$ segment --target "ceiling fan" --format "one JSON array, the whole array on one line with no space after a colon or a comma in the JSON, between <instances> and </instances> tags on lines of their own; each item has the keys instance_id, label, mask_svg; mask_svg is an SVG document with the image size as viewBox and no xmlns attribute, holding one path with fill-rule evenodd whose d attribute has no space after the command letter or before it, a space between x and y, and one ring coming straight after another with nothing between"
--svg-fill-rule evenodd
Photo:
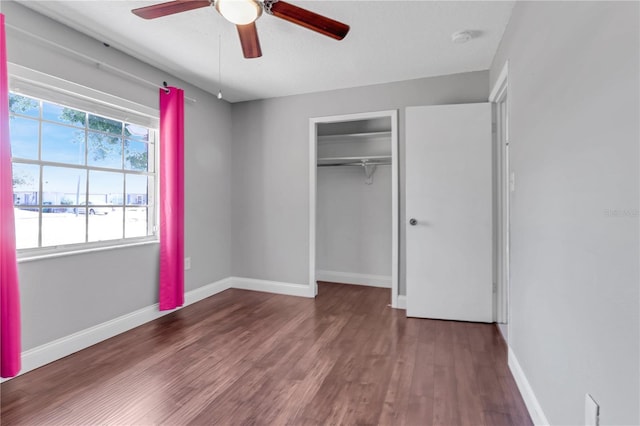
<instances>
[{"instance_id":1,"label":"ceiling fan","mask_svg":"<svg viewBox=\"0 0 640 426\"><path fill-rule=\"evenodd\" d=\"M224 18L236 25L245 58L256 58L262 56L260 45L255 22L264 12L338 40L342 40L347 34L350 28L348 25L280 0L177 0L131 10L134 14L145 19L153 19L169 15L209 6L213 6Z\"/></svg>"}]
</instances>

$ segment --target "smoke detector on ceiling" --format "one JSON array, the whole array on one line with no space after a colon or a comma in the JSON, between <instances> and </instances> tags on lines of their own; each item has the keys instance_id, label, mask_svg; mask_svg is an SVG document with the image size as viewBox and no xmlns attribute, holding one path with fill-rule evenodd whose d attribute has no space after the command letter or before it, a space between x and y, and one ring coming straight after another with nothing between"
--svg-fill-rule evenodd
<instances>
[{"instance_id":1,"label":"smoke detector on ceiling","mask_svg":"<svg viewBox=\"0 0 640 426\"><path fill-rule=\"evenodd\" d=\"M471 31L465 31L467 30L463 31L459 31L452 34L451 38L453 43L457 44L461 44L465 43L469 41L473 38L473 35Z\"/></svg>"}]
</instances>

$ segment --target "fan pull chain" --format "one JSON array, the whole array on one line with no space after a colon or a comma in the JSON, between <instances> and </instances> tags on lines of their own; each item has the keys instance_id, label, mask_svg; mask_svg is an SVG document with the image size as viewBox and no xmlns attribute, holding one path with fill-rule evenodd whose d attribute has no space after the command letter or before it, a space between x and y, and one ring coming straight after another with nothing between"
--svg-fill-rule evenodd
<instances>
[{"instance_id":1,"label":"fan pull chain","mask_svg":"<svg viewBox=\"0 0 640 426\"><path fill-rule=\"evenodd\" d=\"M219 33L218 37L219 45L218 54L219 76L219 90L217 96L217 97L220 101L223 97L222 90L221 91L222 85L221 64L221 36Z\"/></svg>"}]
</instances>

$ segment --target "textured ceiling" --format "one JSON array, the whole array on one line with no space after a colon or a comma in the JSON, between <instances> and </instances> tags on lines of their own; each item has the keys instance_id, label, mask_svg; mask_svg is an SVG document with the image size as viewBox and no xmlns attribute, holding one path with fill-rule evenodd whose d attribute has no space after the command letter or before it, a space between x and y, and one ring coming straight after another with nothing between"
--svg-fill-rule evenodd
<instances>
[{"instance_id":1,"label":"textured ceiling","mask_svg":"<svg viewBox=\"0 0 640 426\"><path fill-rule=\"evenodd\" d=\"M153 20L144 20L133 15L129 10L163 1L88 0L74 1L20 1L20 3L187 81L215 95L221 86L227 101L234 102L405 80L440 75L488 69L508 21L514 2L510 1L326 1L309 1L289 0L289 2L351 25L351 31L343 41L333 40L265 13L257 22L263 56L256 59L244 59L235 27L223 19L212 6ZM451 34L460 30L472 30L476 37L466 44L452 44ZM222 87L219 78L218 43L219 36L221 40L221 57Z\"/></svg>"}]
</instances>

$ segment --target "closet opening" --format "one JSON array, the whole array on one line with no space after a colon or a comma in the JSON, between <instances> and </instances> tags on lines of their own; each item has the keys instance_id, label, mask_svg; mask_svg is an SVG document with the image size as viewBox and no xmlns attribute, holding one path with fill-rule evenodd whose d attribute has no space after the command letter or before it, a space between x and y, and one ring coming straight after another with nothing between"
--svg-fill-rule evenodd
<instances>
[{"instance_id":1,"label":"closet opening","mask_svg":"<svg viewBox=\"0 0 640 426\"><path fill-rule=\"evenodd\" d=\"M310 236L309 284L317 296L317 281L326 281L349 285L361 285L390 288L390 306L398 308L398 251L399 223L397 111L385 111L315 118L310 119Z\"/></svg>"}]
</instances>

